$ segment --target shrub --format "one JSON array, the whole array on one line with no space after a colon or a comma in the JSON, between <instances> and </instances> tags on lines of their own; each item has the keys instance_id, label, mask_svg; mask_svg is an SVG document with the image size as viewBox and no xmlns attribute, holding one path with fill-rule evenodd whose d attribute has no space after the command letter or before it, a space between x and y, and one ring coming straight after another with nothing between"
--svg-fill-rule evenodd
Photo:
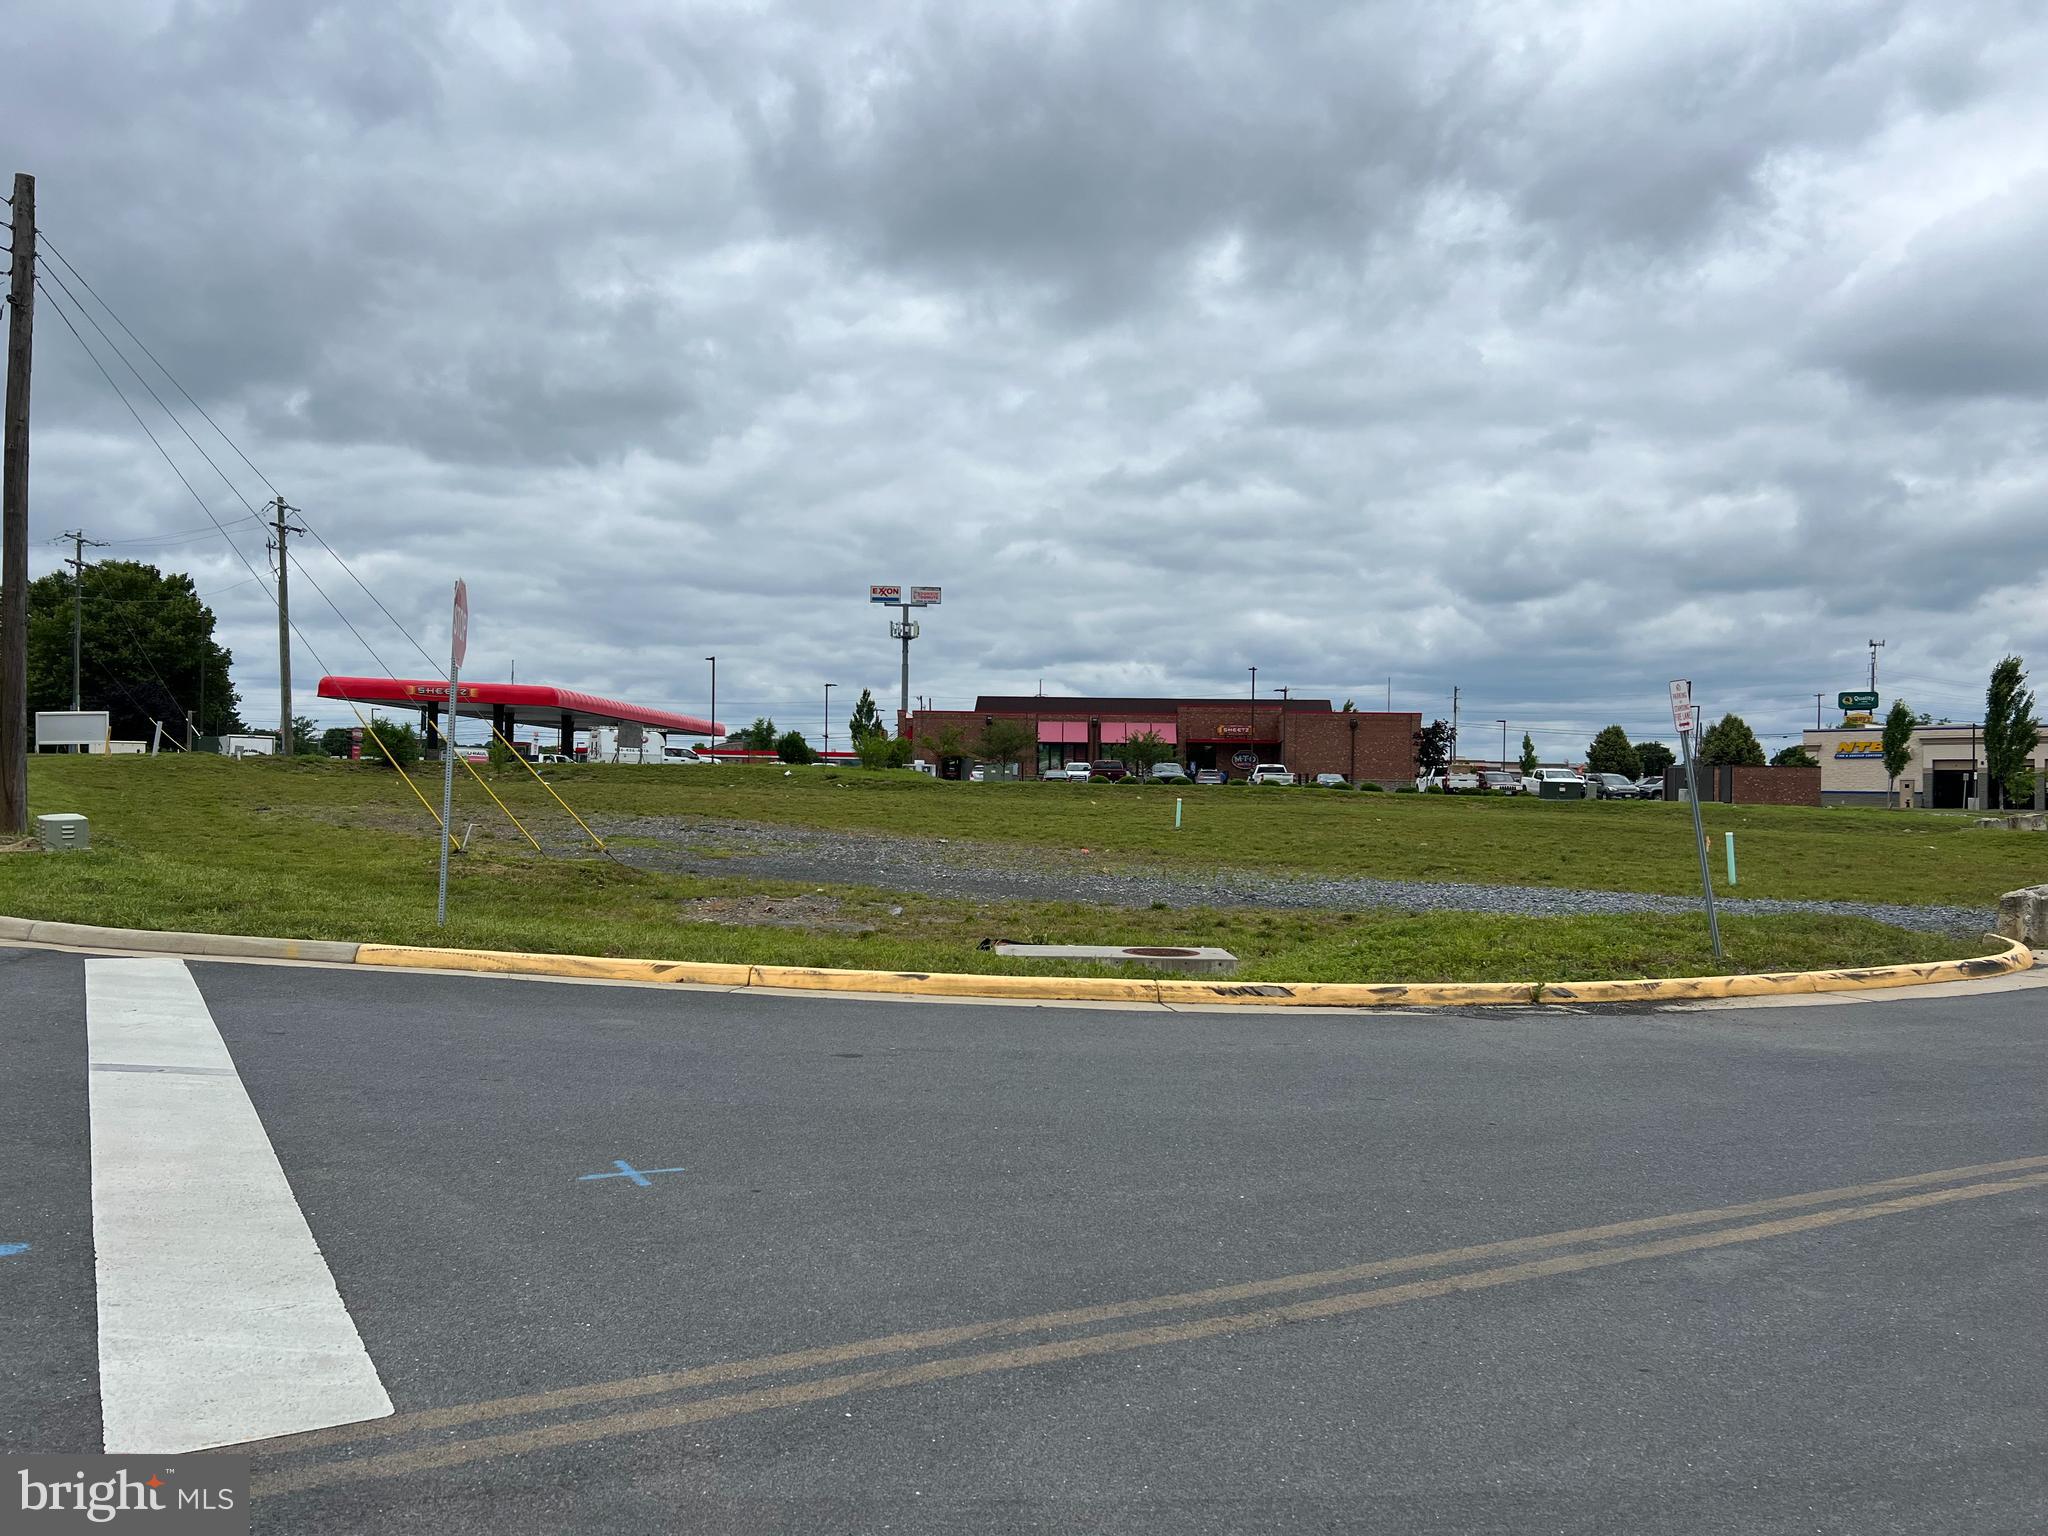
<instances>
[{"instance_id":1,"label":"shrub","mask_svg":"<svg viewBox=\"0 0 2048 1536\"><path fill-rule=\"evenodd\" d=\"M1383 793L1383 785L1373 781L1364 781L1356 787L1361 792Z\"/></svg>"},{"instance_id":2,"label":"shrub","mask_svg":"<svg viewBox=\"0 0 2048 1536\"><path fill-rule=\"evenodd\" d=\"M776 742L775 747L779 760L785 763L803 765L815 761L815 755L800 731L793 729L782 734Z\"/></svg>"},{"instance_id":3,"label":"shrub","mask_svg":"<svg viewBox=\"0 0 2048 1536\"><path fill-rule=\"evenodd\" d=\"M362 745L362 761L384 762L393 757L400 767L409 767L419 761L421 754L420 738L411 725L380 720L374 723L374 727L365 729Z\"/></svg>"}]
</instances>

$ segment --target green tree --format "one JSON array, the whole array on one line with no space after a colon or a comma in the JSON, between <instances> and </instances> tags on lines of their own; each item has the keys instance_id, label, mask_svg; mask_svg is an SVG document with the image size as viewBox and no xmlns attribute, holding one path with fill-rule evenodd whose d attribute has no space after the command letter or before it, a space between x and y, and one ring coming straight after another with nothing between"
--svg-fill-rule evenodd
<instances>
[{"instance_id":1,"label":"green tree","mask_svg":"<svg viewBox=\"0 0 2048 1536\"><path fill-rule=\"evenodd\" d=\"M335 727L324 730L320 738L319 749L321 754L328 757L348 758L352 742L350 727Z\"/></svg>"},{"instance_id":2,"label":"green tree","mask_svg":"<svg viewBox=\"0 0 2048 1536\"><path fill-rule=\"evenodd\" d=\"M1617 724L1603 728L1594 738L1588 749L1587 767L1590 772L1619 774L1632 780L1638 777L1641 770L1639 756L1622 727Z\"/></svg>"},{"instance_id":3,"label":"green tree","mask_svg":"<svg viewBox=\"0 0 2048 1536\"><path fill-rule=\"evenodd\" d=\"M1449 760L1451 749L1451 728L1449 723L1439 718L1415 734L1414 741L1415 758L1419 772L1423 775L1442 771Z\"/></svg>"},{"instance_id":4,"label":"green tree","mask_svg":"<svg viewBox=\"0 0 2048 1536\"><path fill-rule=\"evenodd\" d=\"M1135 776L1142 778L1148 775L1152 768L1174 756L1175 748L1155 731L1145 731L1132 736L1110 749L1113 757L1127 765Z\"/></svg>"},{"instance_id":5,"label":"green tree","mask_svg":"<svg viewBox=\"0 0 2048 1536\"><path fill-rule=\"evenodd\" d=\"M1526 731L1521 746L1519 765L1521 772L1525 777L1533 775L1539 765L1539 758L1531 737Z\"/></svg>"},{"instance_id":6,"label":"green tree","mask_svg":"<svg viewBox=\"0 0 2048 1536\"><path fill-rule=\"evenodd\" d=\"M215 616L199 599L189 575L162 573L152 564L110 560L87 566L82 578L80 615L81 703L85 708L108 709L115 738L149 739L154 720L182 742L189 724L196 735L214 735L243 729L230 673L231 654L213 641ZM27 687L29 711L70 709L74 578L67 570L43 576L28 585Z\"/></svg>"},{"instance_id":7,"label":"green tree","mask_svg":"<svg viewBox=\"0 0 2048 1536\"><path fill-rule=\"evenodd\" d=\"M1676 761L1676 755L1671 748L1661 742L1643 742L1635 745L1640 768L1640 776L1662 779L1665 773Z\"/></svg>"},{"instance_id":8,"label":"green tree","mask_svg":"<svg viewBox=\"0 0 2048 1536\"><path fill-rule=\"evenodd\" d=\"M365 730L362 745L362 760L383 762L395 759L399 766L408 767L420 760L421 748L419 736L410 724L374 718Z\"/></svg>"},{"instance_id":9,"label":"green tree","mask_svg":"<svg viewBox=\"0 0 2048 1536\"><path fill-rule=\"evenodd\" d=\"M749 752L764 753L775 751L777 746L777 734L773 720L767 717L758 717L751 725L736 733L732 739Z\"/></svg>"},{"instance_id":10,"label":"green tree","mask_svg":"<svg viewBox=\"0 0 2048 1536\"><path fill-rule=\"evenodd\" d=\"M1035 746L1036 739L1032 728L1016 720L991 719L973 745L974 755L983 761L1011 766L1020 764Z\"/></svg>"},{"instance_id":11,"label":"green tree","mask_svg":"<svg viewBox=\"0 0 2048 1536\"><path fill-rule=\"evenodd\" d=\"M1766 756L1754 733L1740 716L1729 713L1704 733L1699 749L1701 765L1765 766Z\"/></svg>"},{"instance_id":12,"label":"green tree","mask_svg":"<svg viewBox=\"0 0 2048 1536\"><path fill-rule=\"evenodd\" d=\"M310 717L295 715L292 720L292 755L318 755L320 751L320 729Z\"/></svg>"},{"instance_id":13,"label":"green tree","mask_svg":"<svg viewBox=\"0 0 2048 1536\"><path fill-rule=\"evenodd\" d=\"M1888 802L1895 801L1897 780L1910 763L1912 735L1916 724L1921 723L1903 700L1895 700L1885 718L1882 734L1882 755L1888 782Z\"/></svg>"},{"instance_id":14,"label":"green tree","mask_svg":"<svg viewBox=\"0 0 2048 1536\"><path fill-rule=\"evenodd\" d=\"M2027 686L2022 658L2008 655L1992 671L1987 689L1984 723L1984 746L1987 774L2003 808L2008 799L2023 800L2032 796L2032 777L2028 764L2039 738L2039 723L2034 713L2035 695Z\"/></svg>"},{"instance_id":15,"label":"green tree","mask_svg":"<svg viewBox=\"0 0 2048 1536\"><path fill-rule=\"evenodd\" d=\"M864 738L871 736L885 736L886 732L871 690L863 688L848 722L851 739L858 752Z\"/></svg>"},{"instance_id":16,"label":"green tree","mask_svg":"<svg viewBox=\"0 0 2048 1536\"><path fill-rule=\"evenodd\" d=\"M814 761L816 755L800 731L793 729L782 734L773 745L780 761L792 764L808 764Z\"/></svg>"},{"instance_id":17,"label":"green tree","mask_svg":"<svg viewBox=\"0 0 2048 1536\"><path fill-rule=\"evenodd\" d=\"M1780 767L1795 767L1814 768L1820 765L1803 744L1793 744L1782 749L1770 758L1770 765Z\"/></svg>"}]
</instances>

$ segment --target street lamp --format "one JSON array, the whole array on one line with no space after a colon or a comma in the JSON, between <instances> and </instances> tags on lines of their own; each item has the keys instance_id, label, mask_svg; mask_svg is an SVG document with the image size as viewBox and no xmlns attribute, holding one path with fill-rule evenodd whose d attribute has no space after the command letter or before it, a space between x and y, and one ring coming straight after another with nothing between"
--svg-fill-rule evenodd
<instances>
[{"instance_id":1,"label":"street lamp","mask_svg":"<svg viewBox=\"0 0 2048 1536\"><path fill-rule=\"evenodd\" d=\"M1287 749L1287 710L1291 687L1283 686L1275 690L1282 696L1281 737L1279 759L1283 767L1289 767Z\"/></svg>"},{"instance_id":2,"label":"street lamp","mask_svg":"<svg viewBox=\"0 0 2048 1536\"><path fill-rule=\"evenodd\" d=\"M1507 751L1507 721L1503 719L1498 721L1502 729L1502 745L1501 768L1504 773L1508 770Z\"/></svg>"},{"instance_id":3,"label":"street lamp","mask_svg":"<svg viewBox=\"0 0 2048 1536\"><path fill-rule=\"evenodd\" d=\"M710 665L710 724L712 740L711 744L714 750L722 744L716 717L716 659L715 655L704 658Z\"/></svg>"},{"instance_id":4,"label":"street lamp","mask_svg":"<svg viewBox=\"0 0 2048 1536\"><path fill-rule=\"evenodd\" d=\"M1247 746L1256 762L1255 742L1256 738L1256 686L1257 666L1249 666L1250 678L1250 694L1248 710L1248 725Z\"/></svg>"},{"instance_id":5,"label":"street lamp","mask_svg":"<svg viewBox=\"0 0 2048 1536\"><path fill-rule=\"evenodd\" d=\"M830 692L837 684L828 681L824 686L824 755L829 758L830 742Z\"/></svg>"}]
</instances>

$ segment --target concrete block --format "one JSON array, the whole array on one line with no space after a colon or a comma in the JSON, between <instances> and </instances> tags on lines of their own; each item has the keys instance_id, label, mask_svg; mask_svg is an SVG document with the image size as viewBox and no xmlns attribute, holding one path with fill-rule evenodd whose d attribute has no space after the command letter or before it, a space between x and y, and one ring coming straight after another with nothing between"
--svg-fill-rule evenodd
<instances>
[{"instance_id":1,"label":"concrete block","mask_svg":"<svg viewBox=\"0 0 2048 1536\"><path fill-rule=\"evenodd\" d=\"M998 942L992 946L996 954L1015 958L1068 960L1097 963L1142 965L1154 968L1198 974L1234 974L1239 959L1230 951L1215 947L1069 945L1045 945Z\"/></svg>"},{"instance_id":2,"label":"concrete block","mask_svg":"<svg viewBox=\"0 0 2048 1536\"><path fill-rule=\"evenodd\" d=\"M2048 948L2048 886L2037 886L2008 892L2000 898L1997 931L2001 936L2019 941L2033 948Z\"/></svg>"}]
</instances>

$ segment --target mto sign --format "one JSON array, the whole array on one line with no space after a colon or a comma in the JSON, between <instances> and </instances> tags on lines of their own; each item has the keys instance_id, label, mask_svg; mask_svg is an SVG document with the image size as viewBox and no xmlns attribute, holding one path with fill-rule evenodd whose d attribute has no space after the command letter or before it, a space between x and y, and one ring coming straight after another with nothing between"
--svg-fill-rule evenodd
<instances>
[{"instance_id":1,"label":"mto sign","mask_svg":"<svg viewBox=\"0 0 2048 1536\"><path fill-rule=\"evenodd\" d=\"M913 586L910 590L910 600L912 604L921 606L941 604L941 588L937 586Z\"/></svg>"}]
</instances>

